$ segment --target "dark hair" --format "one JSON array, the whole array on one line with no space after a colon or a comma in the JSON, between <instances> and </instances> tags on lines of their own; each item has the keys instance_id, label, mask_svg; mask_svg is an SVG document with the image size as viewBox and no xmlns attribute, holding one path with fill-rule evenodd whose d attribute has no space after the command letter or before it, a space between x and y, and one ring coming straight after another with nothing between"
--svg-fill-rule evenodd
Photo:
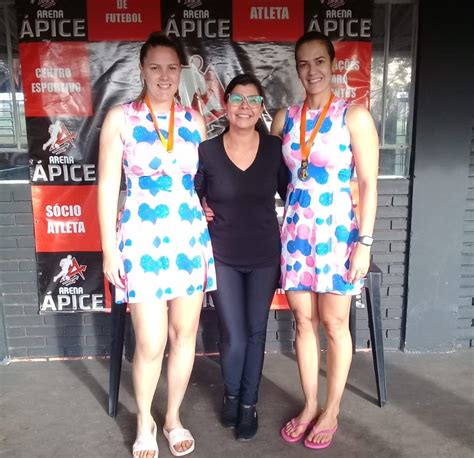
<instances>
[{"instance_id":1,"label":"dark hair","mask_svg":"<svg viewBox=\"0 0 474 458\"><path fill-rule=\"evenodd\" d=\"M297 53L300 47L304 44L313 41L321 41L325 46L330 57L331 63L335 58L335 50L333 45L329 37L321 32L315 31L309 31L302 35L297 41L295 45L295 60L297 63Z\"/></svg>"},{"instance_id":2,"label":"dark hair","mask_svg":"<svg viewBox=\"0 0 474 458\"><path fill-rule=\"evenodd\" d=\"M147 54L150 49L160 46L169 48L173 49L176 53L182 66L187 64L186 56L179 43L173 39L166 35L160 32L152 32L142 46L140 50L140 62L143 67L144 61Z\"/></svg>"},{"instance_id":3,"label":"dark hair","mask_svg":"<svg viewBox=\"0 0 474 458\"><path fill-rule=\"evenodd\" d=\"M245 74L240 74L236 76L230 81L225 90L224 96L224 100L227 101L228 97L232 93L236 86L241 85L254 85L257 89L258 95L262 96L265 103L265 95L264 90L259 80L253 75L248 73L243 73Z\"/></svg>"},{"instance_id":4,"label":"dark hair","mask_svg":"<svg viewBox=\"0 0 474 458\"><path fill-rule=\"evenodd\" d=\"M143 66L147 54L149 50L160 46L172 49L176 52L181 65L186 65L187 61L186 56L182 48L178 42L164 34L160 32L152 32L142 46L141 46L139 58L140 60L140 64ZM135 102L143 102L146 92L146 85L145 83L140 94L137 98Z\"/></svg>"},{"instance_id":5,"label":"dark hair","mask_svg":"<svg viewBox=\"0 0 474 458\"><path fill-rule=\"evenodd\" d=\"M263 87L259 80L254 75L247 73L236 75L230 82L229 82L225 90L224 95L224 100L227 101L229 96L238 85L254 85L257 89L258 95L262 96L265 104L265 95ZM261 118L259 118L255 126L255 130L262 134L269 134L268 130L265 125L265 124ZM224 131L225 132L229 131L229 126L227 126Z\"/></svg>"}]
</instances>

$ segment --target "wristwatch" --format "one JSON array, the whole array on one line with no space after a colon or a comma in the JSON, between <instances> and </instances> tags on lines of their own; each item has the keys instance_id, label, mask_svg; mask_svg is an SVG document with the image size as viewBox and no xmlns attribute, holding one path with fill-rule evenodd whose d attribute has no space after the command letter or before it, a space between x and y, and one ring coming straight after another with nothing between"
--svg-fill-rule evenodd
<instances>
[{"instance_id":1,"label":"wristwatch","mask_svg":"<svg viewBox=\"0 0 474 458\"><path fill-rule=\"evenodd\" d=\"M365 245L371 247L374 241L373 237L365 235L361 235L360 237L359 235L358 241L360 244Z\"/></svg>"}]
</instances>

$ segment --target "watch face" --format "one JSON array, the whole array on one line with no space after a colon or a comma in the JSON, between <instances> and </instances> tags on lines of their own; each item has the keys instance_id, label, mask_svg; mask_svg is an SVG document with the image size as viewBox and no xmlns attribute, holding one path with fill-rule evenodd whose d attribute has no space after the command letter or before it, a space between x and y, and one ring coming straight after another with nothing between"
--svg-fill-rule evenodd
<instances>
[{"instance_id":1,"label":"watch face","mask_svg":"<svg viewBox=\"0 0 474 458\"><path fill-rule=\"evenodd\" d=\"M362 244L368 246L372 246L373 242L374 239L372 237L368 236L360 236L359 241Z\"/></svg>"}]
</instances>

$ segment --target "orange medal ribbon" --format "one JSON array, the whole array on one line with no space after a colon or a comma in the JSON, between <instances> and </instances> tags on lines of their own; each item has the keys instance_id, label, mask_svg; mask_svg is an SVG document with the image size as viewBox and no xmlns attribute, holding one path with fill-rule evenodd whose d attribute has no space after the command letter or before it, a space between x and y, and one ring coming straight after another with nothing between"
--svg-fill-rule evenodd
<instances>
[{"instance_id":1,"label":"orange medal ribbon","mask_svg":"<svg viewBox=\"0 0 474 458\"><path fill-rule=\"evenodd\" d=\"M145 96L145 102L150 112L156 132L157 132L163 146L168 153L172 152L174 144L174 120L175 106L174 99L171 105L170 112L170 116L168 130L168 140L165 139L160 130L158 124L157 120L150 102L148 96Z\"/></svg>"},{"instance_id":2,"label":"orange medal ribbon","mask_svg":"<svg viewBox=\"0 0 474 458\"><path fill-rule=\"evenodd\" d=\"M301 163L301 168L298 174L301 180L305 181L309 178L307 172L309 154L310 154L311 147L319 131L328 111L331 104L334 98L334 94L331 93L331 95L328 101L324 107L318 119L318 120L311 133L309 140L305 143L306 131L306 116L308 107L307 100L305 100L302 109L301 119L300 126L300 145L302 158Z\"/></svg>"}]
</instances>

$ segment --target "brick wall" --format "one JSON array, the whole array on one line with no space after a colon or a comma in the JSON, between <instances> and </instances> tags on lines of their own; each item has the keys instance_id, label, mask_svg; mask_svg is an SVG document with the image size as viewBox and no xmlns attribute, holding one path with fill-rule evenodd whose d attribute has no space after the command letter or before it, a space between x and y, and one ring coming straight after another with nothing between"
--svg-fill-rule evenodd
<instances>
[{"instance_id":1,"label":"brick wall","mask_svg":"<svg viewBox=\"0 0 474 458\"><path fill-rule=\"evenodd\" d=\"M108 355L110 341L109 316L103 313L66 315L38 315L38 306L31 198L29 184L1 184L0 192L0 356L2 351L2 304L7 351L10 358L59 356ZM373 248L374 260L383 271L383 323L386 348L399 348L401 343L404 312L405 259L407 233L408 197L409 185L408 180L379 180L379 206L375 234L376 241ZM294 324L290 311L271 311L267 333L267 351L292 351L294 338ZM203 309L197 351L213 353L217 352L218 332L216 317L212 309ZM365 309L357 309L357 347L364 348L368 346L369 336Z\"/></svg>"},{"instance_id":2,"label":"brick wall","mask_svg":"<svg viewBox=\"0 0 474 458\"><path fill-rule=\"evenodd\" d=\"M386 180L379 180L378 190L379 194L377 216L374 235L375 241L372 250L374 262L379 266L383 273L382 294L382 324L384 332L384 346L388 349L397 349L402 346L405 305L406 264L409 193L409 180L404 179ZM370 348L366 308L357 309L357 348Z\"/></svg>"},{"instance_id":3,"label":"brick wall","mask_svg":"<svg viewBox=\"0 0 474 458\"><path fill-rule=\"evenodd\" d=\"M472 135L470 161L466 205L464 224L464 235L462 253L462 263L458 315L458 326L456 340L456 348L474 348L474 129L473 127Z\"/></svg>"}]
</instances>

